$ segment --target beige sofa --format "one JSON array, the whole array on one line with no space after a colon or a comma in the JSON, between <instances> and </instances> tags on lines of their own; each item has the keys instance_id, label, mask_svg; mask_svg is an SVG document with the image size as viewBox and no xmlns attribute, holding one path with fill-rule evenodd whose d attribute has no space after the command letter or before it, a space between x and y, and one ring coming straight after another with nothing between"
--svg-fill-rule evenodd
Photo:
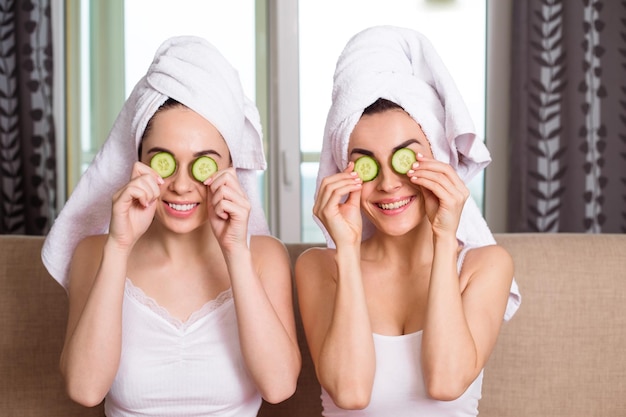
<instances>
[{"instance_id":1,"label":"beige sofa","mask_svg":"<svg viewBox=\"0 0 626 417\"><path fill-rule=\"evenodd\" d=\"M504 326L495 351L486 368L483 395L480 405L480 415L490 417L548 416L553 417L626 416L626 235L538 234L499 234L495 238L512 253L516 266L516 277L523 295L522 305L517 315ZM0 319L2 334L0 345L0 416L41 417L103 416L102 406L89 410L72 403L64 393L57 365L62 342L67 311L66 293L47 274L40 261L41 237L0 236ZM304 361L297 392L292 398L278 405L264 404L259 416L320 416L319 390L300 325L298 331ZM288 245L293 260L307 245L301 244Z\"/></svg>"}]
</instances>

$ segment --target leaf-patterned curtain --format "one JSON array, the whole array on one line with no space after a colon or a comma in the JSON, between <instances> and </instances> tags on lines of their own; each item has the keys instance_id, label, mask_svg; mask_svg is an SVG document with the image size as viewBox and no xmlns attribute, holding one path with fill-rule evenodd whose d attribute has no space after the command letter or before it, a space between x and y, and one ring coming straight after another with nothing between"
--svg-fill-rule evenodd
<instances>
[{"instance_id":1,"label":"leaf-patterned curtain","mask_svg":"<svg viewBox=\"0 0 626 417\"><path fill-rule=\"evenodd\" d=\"M508 230L512 232L561 232L626 233L626 2L607 0L514 0L513 15L513 61L512 82L511 145Z\"/></svg>"},{"instance_id":2,"label":"leaf-patterned curtain","mask_svg":"<svg viewBox=\"0 0 626 417\"><path fill-rule=\"evenodd\" d=\"M52 55L51 8L49 0L0 0L0 234L19 234L42 235L47 233L55 216L56 196L56 173L55 142L52 105Z\"/></svg>"}]
</instances>

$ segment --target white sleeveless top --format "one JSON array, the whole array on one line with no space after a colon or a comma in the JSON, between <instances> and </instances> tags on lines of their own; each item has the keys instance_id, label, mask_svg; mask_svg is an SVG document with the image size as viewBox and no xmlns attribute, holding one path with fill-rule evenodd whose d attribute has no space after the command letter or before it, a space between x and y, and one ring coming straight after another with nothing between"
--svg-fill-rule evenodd
<instances>
[{"instance_id":1,"label":"white sleeveless top","mask_svg":"<svg viewBox=\"0 0 626 417\"><path fill-rule=\"evenodd\" d=\"M478 403L481 397L483 373L482 371L463 394L454 401L442 401L434 400L427 395L420 361L422 338L422 331L396 336L373 334L376 363L376 368L370 402L364 410L345 410L336 406L327 391L322 387L321 395L324 417L346 416L363 417L474 417L478 415ZM466 245L459 254L457 262L457 270L460 271L466 254L472 248ZM517 293L511 292L508 302L516 302Z\"/></svg>"},{"instance_id":2,"label":"white sleeveless top","mask_svg":"<svg viewBox=\"0 0 626 417\"><path fill-rule=\"evenodd\" d=\"M364 410L345 410L337 407L326 391L322 387L322 395L323 415L329 417L339 416L396 417L429 417L440 416L445 417L478 416L478 402L481 397L482 381L482 371L462 396L453 401L439 401L431 399L426 393L420 362L420 356L422 337L422 331L411 334L396 336L373 335L375 348L376 362L376 369L370 403Z\"/></svg>"},{"instance_id":3,"label":"white sleeveless top","mask_svg":"<svg viewBox=\"0 0 626 417\"><path fill-rule=\"evenodd\" d=\"M105 401L105 414L109 417L168 416L192 417L221 416L255 417L261 404L261 397L247 372L240 349L234 303L230 289L222 293L215 299L207 303L184 323L172 316L127 279L123 305L122 356L116 377Z\"/></svg>"}]
</instances>

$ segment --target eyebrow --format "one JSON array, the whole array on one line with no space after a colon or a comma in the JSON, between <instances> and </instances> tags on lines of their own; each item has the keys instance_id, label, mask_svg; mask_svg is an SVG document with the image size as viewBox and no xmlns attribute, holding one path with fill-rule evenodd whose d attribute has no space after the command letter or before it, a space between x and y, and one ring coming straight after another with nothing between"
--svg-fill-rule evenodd
<instances>
[{"instance_id":1,"label":"eyebrow","mask_svg":"<svg viewBox=\"0 0 626 417\"><path fill-rule=\"evenodd\" d=\"M421 144L419 140L415 139L409 139L393 148L393 152L394 152L400 149L404 148L413 143ZM370 151L365 149L359 148L355 148L350 152L350 156L351 155L356 153L373 157L373 153Z\"/></svg>"},{"instance_id":2,"label":"eyebrow","mask_svg":"<svg viewBox=\"0 0 626 417\"><path fill-rule=\"evenodd\" d=\"M193 154L194 157L198 157L206 155L214 155L220 158L223 156L218 152L212 149L207 149L209 150L204 150L197 152ZM167 149L159 147L151 147L147 152L147 154L155 153L160 152L167 152L173 155L175 155L174 153Z\"/></svg>"},{"instance_id":3,"label":"eyebrow","mask_svg":"<svg viewBox=\"0 0 626 417\"><path fill-rule=\"evenodd\" d=\"M422 144L416 139L410 139L393 148L393 152L394 152L400 149L405 148L409 145L413 143Z\"/></svg>"},{"instance_id":4,"label":"eyebrow","mask_svg":"<svg viewBox=\"0 0 626 417\"><path fill-rule=\"evenodd\" d=\"M194 157L198 157L206 155L215 155L221 158L222 156L220 153L212 149L208 149L210 150L205 150L194 153Z\"/></svg>"},{"instance_id":5,"label":"eyebrow","mask_svg":"<svg viewBox=\"0 0 626 417\"><path fill-rule=\"evenodd\" d=\"M350 155L352 155L356 153L368 156L373 157L373 152L360 148L355 148L351 150Z\"/></svg>"}]
</instances>

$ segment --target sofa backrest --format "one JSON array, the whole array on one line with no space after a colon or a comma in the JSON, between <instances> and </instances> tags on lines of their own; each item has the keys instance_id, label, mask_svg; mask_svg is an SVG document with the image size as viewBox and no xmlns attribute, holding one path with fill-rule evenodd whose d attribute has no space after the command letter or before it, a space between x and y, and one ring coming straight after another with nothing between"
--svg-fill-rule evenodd
<instances>
[{"instance_id":1,"label":"sofa backrest","mask_svg":"<svg viewBox=\"0 0 626 417\"><path fill-rule=\"evenodd\" d=\"M64 289L51 278L43 266L40 255L43 238L26 236L0 236L0 321L1 325L0 352L0 415L27 417L77 417L104 416L102 407L87 409L72 402L65 393L58 365L67 321L67 297Z\"/></svg>"},{"instance_id":2,"label":"sofa backrest","mask_svg":"<svg viewBox=\"0 0 626 417\"><path fill-rule=\"evenodd\" d=\"M543 234L498 234L495 238L513 254L517 279L523 298L521 308L511 321L504 324L495 350L485 370L482 399L479 408L481 417L546 416L555 417L626 416L626 241L625 235ZM103 416L102 405L89 409L74 404L65 395L58 367L67 316L67 298L63 289L47 274L40 260L42 237L0 236L0 320L3 337L0 341L0 415L27 417ZM259 417L319 417L321 412L320 391L295 305L298 335L303 358L303 366L295 396L278 405L263 404ZM287 244L292 263L309 244Z\"/></svg>"},{"instance_id":3,"label":"sofa backrest","mask_svg":"<svg viewBox=\"0 0 626 417\"><path fill-rule=\"evenodd\" d=\"M513 255L517 279L522 295L522 304L517 314L503 327L495 349L485 369L482 401L479 406L480 417L548 416L553 417L626 416L626 234L500 234L495 237Z\"/></svg>"}]
</instances>

